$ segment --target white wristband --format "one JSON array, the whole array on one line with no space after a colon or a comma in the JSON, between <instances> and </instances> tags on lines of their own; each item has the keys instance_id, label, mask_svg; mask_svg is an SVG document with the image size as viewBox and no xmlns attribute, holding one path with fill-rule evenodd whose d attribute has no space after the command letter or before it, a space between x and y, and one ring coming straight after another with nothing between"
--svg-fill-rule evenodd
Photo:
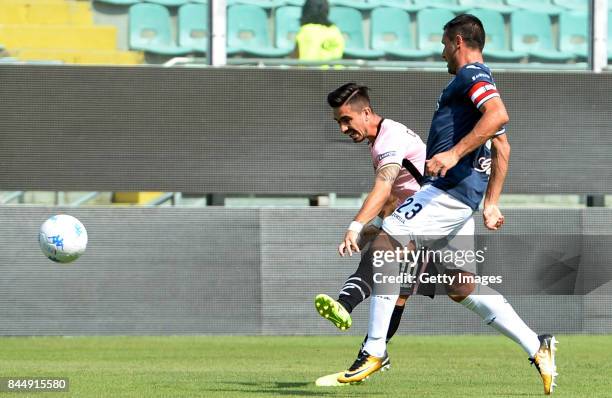
<instances>
[{"instance_id":1,"label":"white wristband","mask_svg":"<svg viewBox=\"0 0 612 398\"><path fill-rule=\"evenodd\" d=\"M381 228L383 223L383 219L379 216L377 216L370 222L370 226L371 225L379 229Z\"/></svg>"},{"instance_id":2,"label":"white wristband","mask_svg":"<svg viewBox=\"0 0 612 398\"><path fill-rule=\"evenodd\" d=\"M363 228L363 224L359 222L355 221L352 221L349 225L348 229L357 233L360 233Z\"/></svg>"}]
</instances>

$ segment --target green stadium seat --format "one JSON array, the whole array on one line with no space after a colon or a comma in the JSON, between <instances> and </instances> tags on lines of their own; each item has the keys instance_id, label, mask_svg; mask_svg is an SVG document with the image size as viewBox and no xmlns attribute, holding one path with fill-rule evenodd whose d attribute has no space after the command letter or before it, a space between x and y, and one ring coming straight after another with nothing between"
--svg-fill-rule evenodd
<instances>
[{"instance_id":1,"label":"green stadium seat","mask_svg":"<svg viewBox=\"0 0 612 398\"><path fill-rule=\"evenodd\" d=\"M556 50L553 45L551 20L547 14L523 10L517 10L511 14L512 48L515 51L520 51L527 52L530 57L543 59L549 61L565 62L573 58L573 54Z\"/></svg>"},{"instance_id":2,"label":"green stadium seat","mask_svg":"<svg viewBox=\"0 0 612 398\"><path fill-rule=\"evenodd\" d=\"M238 4L247 5L251 5L260 7L264 9L272 9L284 5L286 1L280 0L227 0L225 5L229 6Z\"/></svg>"},{"instance_id":3,"label":"green stadium seat","mask_svg":"<svg viewBox=\"0 0 612 398\"><path fill-rule=\"evenodd\" d=\"M410 18L407 11L400 9L388 7L378 7L372 11L370 19L371 26L372 44L373 49L383 51L388 55L406 59L425 58L433 55L432 50L420 50L416 49L415 42L412 32Z\"/></svg>"},{"instance_id":4,"label":"green stadium seat","mask_svg":"<svg viewBox=\"0 0 612 398\"><path fill-rule=\"evenodd\" d=\"M196 52L206 53L208 45L208 8L206 4L198 3L191 3L181 6L178 10L179 45L188 48Z\"/></svg>"},{"instance_id":5,"label":"green stadium seat","mask_svg":"<svg viewBox=\"0 0 612 398\"><path fill-rule=\"evenodd\" d=\"M479 0L459 0L459 4L465 7L472 8L472 9L477 8L488 9L500 12L506 14L510 13L516 10L516 8L508 5L502 0L485 0L487 1Z\"/></svg>"},{"instance_id":6,"label":"green stadium seat","mask_svg":"<svg viewBox=\"0 0 612 398\"><path fill-rule=\"evenodd\" d=\"M356 9L347 7L331 7L329 17L332 22L338 27L345 37L345 49L344 54L349 57L356 58L374 59L383 57L385 52L378 50L374 50L366 46L364 38L363 23L361 12Z\"/></svg>"},{"instance_id":7,"label":"green stadium seat","mask_svg":"<svg viewBox=\"0 0 612 398\"><path fill-rule=\"evenodd\" d=\"M461 5L455 0L413 0L414 4L418 7L422 8L437 8L441 9L448 10L458 13L463 12L468 8L462 5Z\"/></svg>"},{"instance_id":8,"label":"green stadium seat","mask_svg":"<svg viewBox=\"0 0 612 398\"><path fill-rule=\"evenodd\" d=\"M369 2L374 8L379 7L387 7L398 8L407 11L412 12L417 11L423 8L422 6L418 6L413 3L412 0L369 0Z\"/></svg>"},{"instance_id":9,"label":"green stadium seat","mask_svg":"<svg viewBox=\"0 0 612 398\"><path fill-rule=\"evenodd\" d=\"M367 0L328 0L330 7L335 7L340 6L349 7L361 10L370 10L376 6L376 5Z\"/></svg>"},{"instance_id":10,"label":"green stadium seat","mask_svg":"<svg viewBox=\"0 0 612 398\"><path fill-rule=\"evenodd\" d=\"M522 9L534 12L545 13L551 15L558 15L563 9L563 8L553 5L550 0L507 0L507 4L514 7L518 9Z\"/></svg>"},{"instance_id":11,"label":"green stadium seat","mask_svg":"<svg viewBox=\"0 0 612 398\"><path fill-rule=\"evenodd\" d=\"M507 40L504 21L502 14L494 10L486 9L473 9L466 12L479 18L483 24L486 34L486 38L484 51L484 55L487 60L492 58L496 61L518 61L527 56L527 53L523 52L509 50L506 45Z\"/></svg>"},{"instance_id":12,"label":"green stadium seat","mask_svg":"<svg viewBox=\"0 0 612 398\"><path fill-rule=\"evenodd\" d=\"M435 55L441 55L443 48L442 42L443 30L444 25L456 15L449 10L441 9L423 9L417 13L417 41L419 49L432 51Z\"/></svg>"},{"instance_id":13,"label":"green stadium seat","mask_svg":"<svg viewBox=\"0 0 612 398\"><path fill-rule=\"evenodd\" d=\"M284 3L284 5L288 5L301 7L304 5L305 1L306 0L285 0Z\"/></svg>"},{"instance_id":14,"label":"green stadium seat","mask_svg":"<svg viewBox=\"0 0 612 398\"><path fill-rule=\"evenodd\" d=\"M553 0L553 4L560 7L570 10L575 11L579 11L588 12L588 0ZM610 1L607 2L610 4Z\"/></svg>"},{"instance_id":15,"label":"green stadium seat","mask_svg":"<svg viewBox=\"0 0 612 398\"><path fill-rule=\"evenodd\" d=\"M277 48L293 51L295 47L295 37L300 28L301 8L297 6L283 6L276 9L275 14L275 21L276 25L275 32L275 44Z\"/></svg>"},{"instance_id":16,"label":"green stadium seat","mask_svg":"<svg viewBox=\"0 0 612 398\"><path fill-rule=\"evenodd\" d=\"M242 52L246 54L261 57L270 57L274 58L287 56L292 51L272 47L268 29L268 17L265 10L260 7L252 5L234 5L229 7L227 11L228 31L227 37L228 43L227 54L234 54Z\"/></svg>"},{"instance_id":17,"label":"green stadium seat","mask_svg":"<svg viewBox=\"0 0 612 398\"><path fill-rule=\"evenodd\" d=\"M612 9L608 14L608 39L607 37L608 61L612 61ZM612 1L609 1L608 4L612 4Z\"/></svg>"},{"instance_id":18,"label":"green stadium seat","mask_svg":"<svg viewBox=\"0 0 612 398\"><path fill-rule=\"evenodd\" d=\"M97 2L109 4L114 5L132 5L136 4L140 2L140 0L94 0Z\"/></svg>"},{"instance_id":19,"label":"green stadium seat","mask_svg":"<svg viewBox=\"0 0 612 398\"><path fill-rule=\"evenodd\" d=\"M167 8L158 4L142 3L131 6L129 10L129 40L131 49L139 50L164 55L184 55L189 53L189 49L177 46L172 39L170 14Z\"/></svg>"},{"instance_id":20,"label":"green stadium seat","mask_svg":"<svg viewBox=\"0 0 612 398\"><path fill-rule=\"evenodd\" d=\"M568 53L572 53L583 60L586 60L588 56L588 37L589 33L588 24L587 13L578 11L567 11L560 14L559 19L559 38L560 50Z\"/></svg>"},{"instance_id":21,"label":"green stadium seat","mask_svg":"<svg viewBox=\"0 0 612 398\"><path fill-rule=\"evenodd\" d=\"M169 7L180 6L188 3L190 1L188 0L146 0L146 2L151 3L157 4Z\"/></svg>"}]
</instances>

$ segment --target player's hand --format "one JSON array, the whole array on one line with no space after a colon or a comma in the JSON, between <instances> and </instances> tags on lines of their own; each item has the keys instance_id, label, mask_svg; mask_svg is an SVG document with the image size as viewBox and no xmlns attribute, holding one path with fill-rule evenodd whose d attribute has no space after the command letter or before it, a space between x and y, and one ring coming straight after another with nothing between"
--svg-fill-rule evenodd
<instances>
[{"instance_id":1,"label":"player's hand","mask_svg":"<svg viewBox=\"0 0 612 398\"><path fill-rule=\"evenodd\" d=\"M492 230L497 230L503 225L504 221L504 217L501 212L497 205L486 205L483 211L483 215L484 223L487 229Z\"/></svg>"},{"instance_id":2,"label":"player's hand","mask_svg":"<svg viewBox=\"0 0 612 398\"><path fill-rule=\"evenodd\" d=\"M372 225L366 225L359 235L357 243L360 248L364 247L369 243L374 240L381 230L378 228Z\"/></svg>"},{"instance_id":3,"label":"player's hand","mask_svg":"<svg viewBox=\"0 0 612 398\"><path fill-rule=\"evenodd\" d=\"M338 248L339 253L343 258L345 254L345 250L348 252L349 256L353 256L353 250L358 253L360 252L359 246L357 245L357 241L359 233L351 230L347 230L345 234L344 238Z\"/></svg>"},{"instance_id":4,"label":"player's hand","mask_svg":"<svg viewBox=\"0 0 612 398\"><path fill-rule=\"evenodd\" d=\"M437 154L430 159L426 161L426 168L425 166L426 175L433 176L439 176L444 177L449 169L455 166L458 162L459 158L453 150L442 152Z\"/></svg>"}]
</instances>

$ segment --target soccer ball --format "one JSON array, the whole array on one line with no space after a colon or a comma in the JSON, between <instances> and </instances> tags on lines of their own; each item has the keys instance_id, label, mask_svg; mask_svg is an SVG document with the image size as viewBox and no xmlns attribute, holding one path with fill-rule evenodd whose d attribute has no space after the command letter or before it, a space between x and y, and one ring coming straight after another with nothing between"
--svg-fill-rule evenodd
<instances>
[{"instance_id":1,"label":"soccer ball","mask_svg":"<svg viewBox=\"0 0 612 398\"><path fill-rule=\"evenodd\" d=\"M80 257L84 252L86 248L88 240L87 231L81 222L77 219L69 215L61 214L50 217L41 225L39 236L39 243L42 251L50 260L61 263L68 263L73 261Z\"/></svg>"}]
</instances>

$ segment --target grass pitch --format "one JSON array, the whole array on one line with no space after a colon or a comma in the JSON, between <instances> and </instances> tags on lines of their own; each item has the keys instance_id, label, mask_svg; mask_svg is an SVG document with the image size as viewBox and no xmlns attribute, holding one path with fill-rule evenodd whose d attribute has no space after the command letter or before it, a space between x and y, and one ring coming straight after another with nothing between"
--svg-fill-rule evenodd
<instances>
[{"instance_id":1,"label":"grass pitch","mask_svg":"<svg viewBox=\"0 0 612 398\"><path fill-rule=\"evenodd\" d=\"M17 376L69 377L70 393L49 392L44 396L113 397L351 397L357 396L380 397L398 396L421 397L535 397L544 395L538 372L528 365L525 353L515 344L500 336L460 336L396 336L389 347L392 366L389 372L375 374L363 384L336 388L316 388L313 382L319 376L346 368L354 360L361 339L357 337L336 336L330 337L88 337L0 338L0 377ZM559 373L558 386L553 397L612 397L612 336L561 336L557 360ZM5 393L1 396L21 397L41 395L22 393Z\"/></svg>"}]
</instances>

